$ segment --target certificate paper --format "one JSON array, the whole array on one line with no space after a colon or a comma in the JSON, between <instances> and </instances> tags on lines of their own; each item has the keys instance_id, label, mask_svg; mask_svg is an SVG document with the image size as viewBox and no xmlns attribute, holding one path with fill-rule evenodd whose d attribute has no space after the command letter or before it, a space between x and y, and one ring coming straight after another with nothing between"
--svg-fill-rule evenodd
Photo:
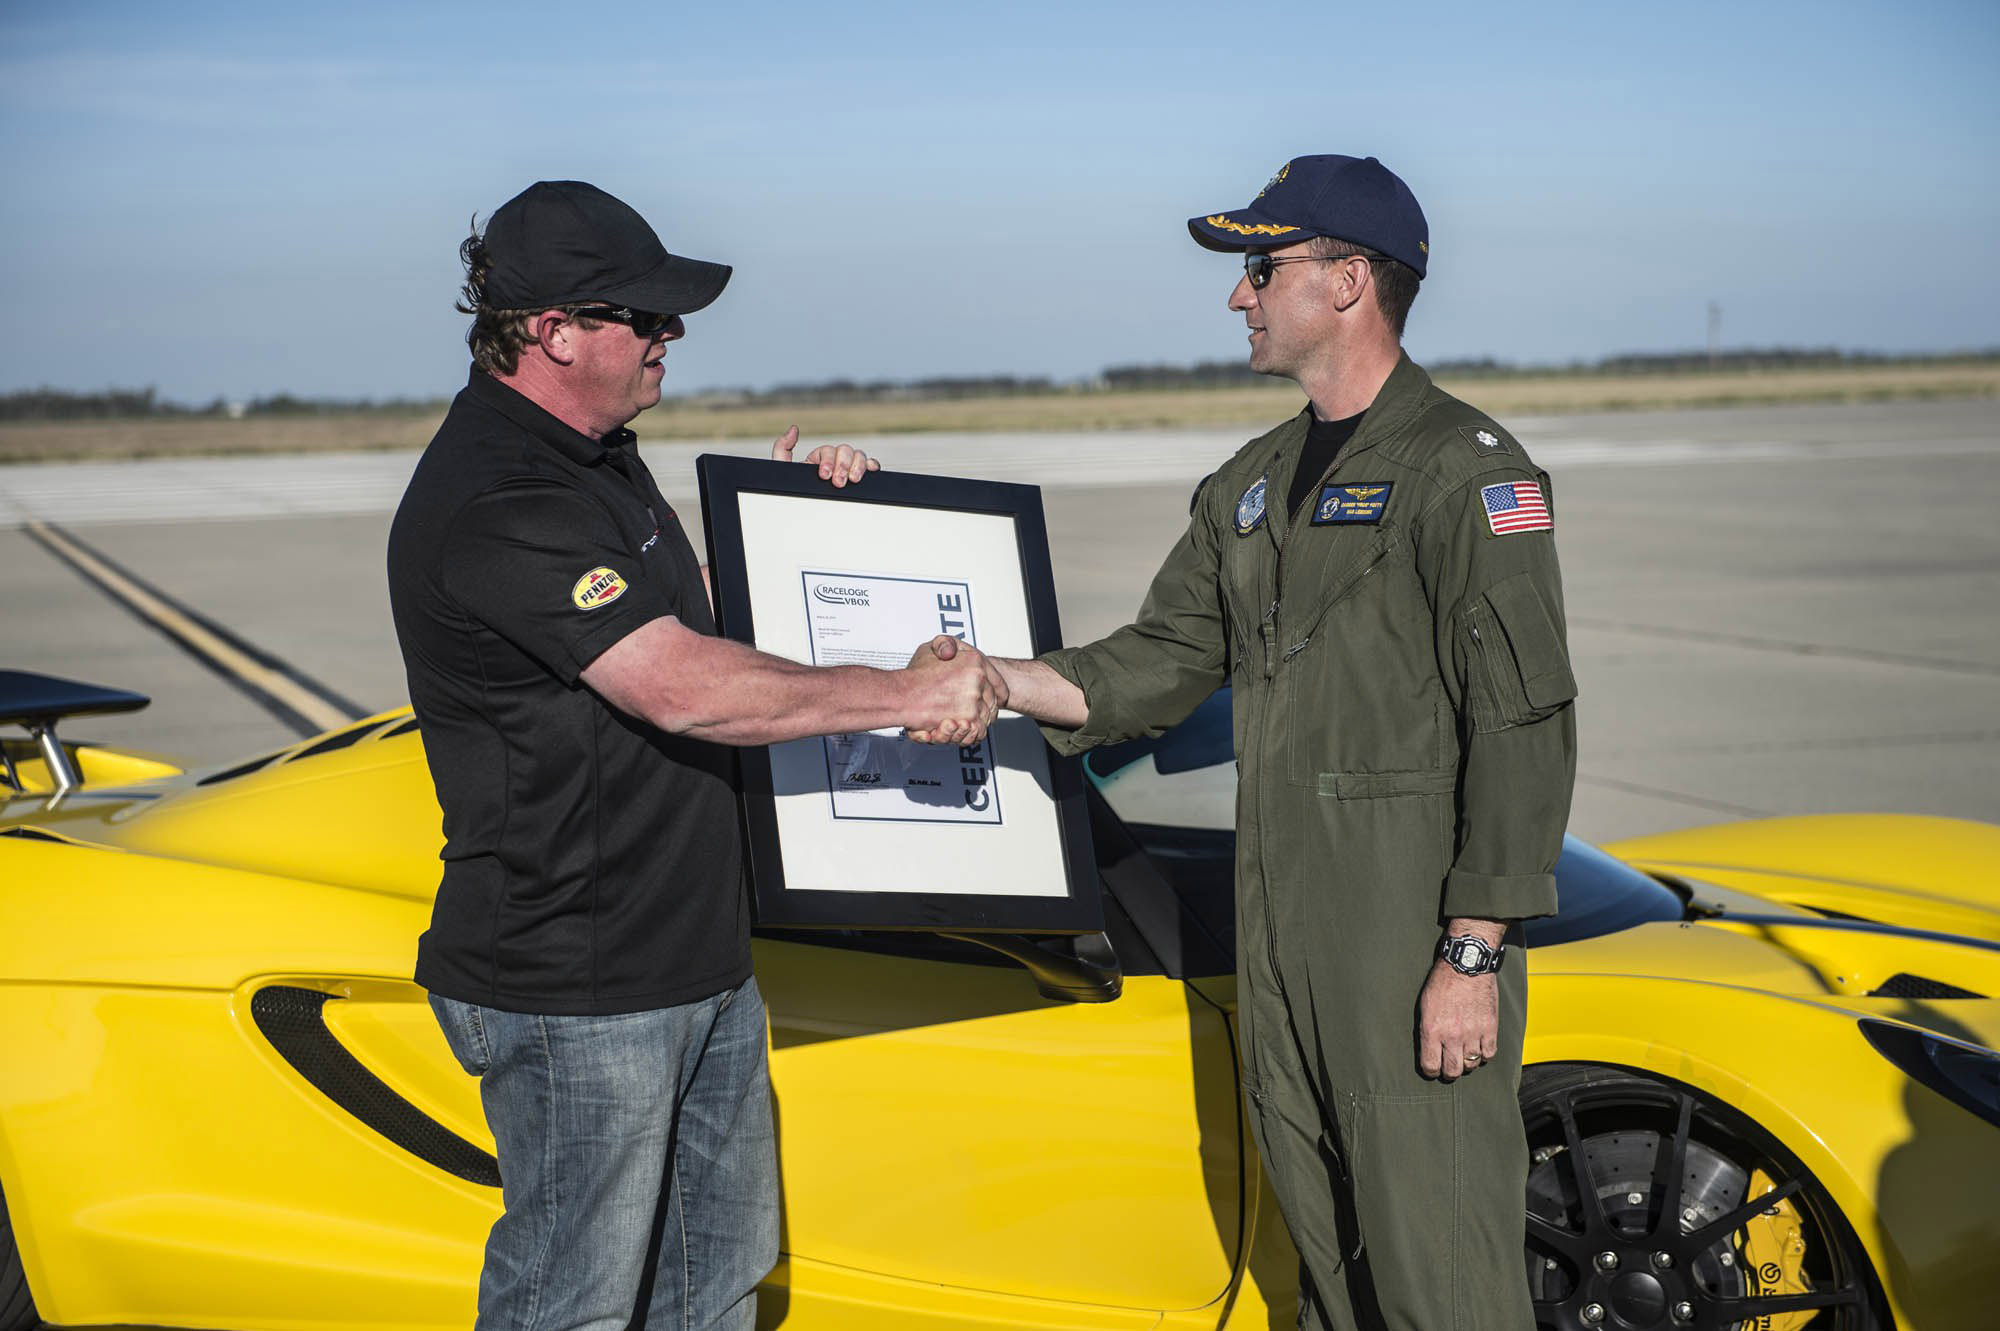
<instances>
[{"instance_id":1,"label":"certificate paper","mask_svg":"<svg viewBox=\"0 0 2000 1331\"><path fill-rule=\"evenodd\" d=\"M921 744L904 737L899 728L829 736L821 740L834 819L999 824L1002 820L990 740L964 747ZM813 665L855 664L894 670L908 664L913 645L944 633L978 646L970 586L968 582L812 569L801 571L801 593Z\"/></svg>"},{"instance_id":2,"label":"certificate paper","mask_svg":"<svg viewBox=\"0 0 2000 1331\"><path fill-rule=\"evenodd\" d=\"M918 745L896 728L780 742L744 752L746 826L761 920L802 920L839 927L950 927L1058 931L1101 924L1079 773L1053 756L1032 719L1003 711L977 746ZM1023 658L1061 639L1053 621L1036 630L1023 550L1045 550L1032 495L1019 488L883 473L861 487L879 498L833 497L809 469L730 459L704 459L716 471L761 481L765 475L799 493L739 486L709 513L723 572L716 583L725 629L776 655L810 665L899 669L941 633L994 656ZM968 509L949 502L964 486L1009 502ZM1051 601L1044 570L1033 584Z\"/></svg>"}]
</instances>

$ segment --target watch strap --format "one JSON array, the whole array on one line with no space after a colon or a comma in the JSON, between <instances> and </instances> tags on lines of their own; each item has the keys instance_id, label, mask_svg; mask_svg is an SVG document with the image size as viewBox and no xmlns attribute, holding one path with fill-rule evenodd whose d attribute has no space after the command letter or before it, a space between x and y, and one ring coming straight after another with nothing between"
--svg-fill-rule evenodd
<instances>
[{"instance_id":1,"label":"watch strap","mask_svg":"<svg viewBox=\"0 0 2000 1331\"><path fill-rule=\"evenodd\" d=\"M1496 973L1500 968L1507 950L1505 944L1489 945L1474 934L1446 935L1439 944L1437 955L1462 975L1475 976Z\"/></svg>"}]
</instances>

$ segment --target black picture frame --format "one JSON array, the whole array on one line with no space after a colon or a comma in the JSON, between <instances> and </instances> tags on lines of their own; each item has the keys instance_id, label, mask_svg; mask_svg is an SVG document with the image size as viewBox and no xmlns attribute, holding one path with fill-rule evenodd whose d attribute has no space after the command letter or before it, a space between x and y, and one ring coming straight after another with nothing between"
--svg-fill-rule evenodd
<instances>
[{"instance_id":1,"label":"black picture frame","mask_svg":"<svg viewBox=\"0 0 2000 1331\"><path fill-rule=\"evenodd\" d=\"M1104 928L1101 887L1092 846L1081 765L1037 742L1048 767L1045 794L1052 806L1064 883L1063 894L947 893L906 890L802 890L787 885L770 749L754 746L740 750L740 801L755 915L760 927L1064 934L1095 934ZM870 505L1011 518L1033 655L1062 645L1041 492L1036 486L884 470L838 490L808 465L706 453L695 459L714 602L721 634L754 647L758 641L749 573L760 552L748 548L740 498L745 494L778 495L852 507L843 519L863 522ZM967 854L978 853L975 832L967 840Z\"/></svg>"}]
</instances>

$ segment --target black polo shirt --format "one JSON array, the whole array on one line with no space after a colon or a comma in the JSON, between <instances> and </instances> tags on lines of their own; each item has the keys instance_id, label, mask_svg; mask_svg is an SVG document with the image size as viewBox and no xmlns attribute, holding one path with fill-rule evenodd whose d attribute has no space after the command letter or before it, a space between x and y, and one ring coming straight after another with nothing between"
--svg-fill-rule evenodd
<instances>
[{"instance_id":1,"label":"black polo shirt","mask_svg":"<svg viewBox=\"0 0 2000 1331\"><path fill-rule=\"evenodd\" d=\"M430 929L420 938L416 979L430 991L504 1010L554 1014L615 1014L691 1002L741 983L749 974L748 919L734 786L735 756L725 747L666 734L615 709L578 680L604 650L649 620L669 614L702 634L716 632L695 555L624 429L594 442L476 368L418 464L391 528L387 564L394 620L445 828L444 870Z\"/></svg>"}]
</instances>

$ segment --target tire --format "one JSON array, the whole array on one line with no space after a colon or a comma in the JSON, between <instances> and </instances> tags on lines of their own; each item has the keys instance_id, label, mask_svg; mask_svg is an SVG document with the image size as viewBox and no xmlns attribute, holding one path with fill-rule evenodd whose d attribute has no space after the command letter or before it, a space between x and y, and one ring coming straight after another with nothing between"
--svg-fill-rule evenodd
<instances>
[{"instance_id":1,"label":"tire","mask_svg":"<svg viewBox=\"0 0 2000 1331\"><path fill-rule=\"evenodd\" d=\"M1678 1082L1609 1066L1552 1063L1524 1070L1520 1097L1530 1150L1526 1261L1537 1326L1552 1331L1602 1331L1614 1327L1709 1331L1768 1327L1772 1331L1889 1331L1892 1326L1868 1255L1822 1185L1780 1142L1733 1108ZM1771 1186L1749 1191L1761 1173Z\"/></svg>"},{"instance_id":2,"label":"tire","mask_svg":"<svg viewBox=\"0 0 2000 1331\"><path fill-rule=\"evenodd\" d=\"M22 1260L5 1201L4 1193L0 1193L0 1331L32 1331L42 1325L26 1282Z\"/></svg>"}]
</instances>

